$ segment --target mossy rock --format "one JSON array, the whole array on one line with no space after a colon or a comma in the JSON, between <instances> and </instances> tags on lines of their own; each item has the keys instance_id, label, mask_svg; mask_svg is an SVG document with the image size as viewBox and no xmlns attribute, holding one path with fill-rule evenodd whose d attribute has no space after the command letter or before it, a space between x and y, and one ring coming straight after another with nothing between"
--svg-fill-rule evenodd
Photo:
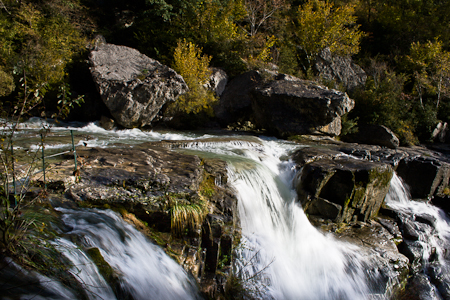
<instances>
[{"instance_id":1,"label":"mossy rock","mask_svg":"<svg viewBox=\"0 0 450 300\"><path fill-rule=\"evenodd\" d=\"M298 195L304 209L309 215L318 215L339 222L348 222L357 220L366 222L376 216L381 206L388 191L391 179L393 175L393 170L391 166L387 164L351 159L336 159L334 160L325 158L313 161L304 165L296 184Z\"/></svg>"}]
</instances>

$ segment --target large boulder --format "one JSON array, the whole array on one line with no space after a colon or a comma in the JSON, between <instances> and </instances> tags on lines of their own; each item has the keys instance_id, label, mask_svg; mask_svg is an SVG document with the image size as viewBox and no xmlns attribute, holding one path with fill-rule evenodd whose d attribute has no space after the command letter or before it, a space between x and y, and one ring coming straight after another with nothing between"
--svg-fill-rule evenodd
<instances>
[{"instance_id":1,"label":"large boulder","mask_svg":"<svg viewBox=\"0 0 450 300\"><path fill-rule=\"evenodd\" d=\"M299 199L305 212L311 215L318 215L336 222L349 222L358 220L366 222L376 216L380 208L389 189L391 179L393 175L393 170L391 166L387 164L365 161L354 159L336 159L322 158L303 165L295 183Z\"/></svg>"},{"instance_id":2,"label":"large boulder","mask_svg":"<svg viewBox=\"0 0 450 300\"><path fill-rule=\"evenodd\" d=\"M400 142L398 138L390 129L385 126L381 125L369 124L363 124L358 126L358 132L344 137L344 140L351 142L374 145L384 146L389 148L394 149L398 147Z\"/></svg>"},{"instance_id":3,"label":"large boulder","mask_svg":"<svg viewBox=\"0 0 450 300\"><path fill-rule=\"evenodd\" d=\"M109 44L101 44L90 53L91 73L103 101L118 124L127 128L142 127L150 124L158 119L157 117L161 109L166 103L175 101L179 95L185 93L188 89L182 77L172 69L148 57L136 50L128 47Z\"/></svg>"},{"instance_id":4,"label":"large boulder","mask_svg":"<svg viewBox=\"0 0 450 300\"><path fill-rule=\"evenodd\" d=\"M333 55L328 47L319 54L314 65L315 70L317 75L323 79L328 80L334 80L339 83L346 87L347 90L351 90L359 86L364 86L367 79L367 75L363 69L352 61L351 57L344 57Z\"/></svg>"},{"instance_id":5,"label":"large boulder","mask_svg":"<svg viewBox=\"0 0 450 300\"><path fill-rule=\"evenodd\" d=\"M218 121L223 127L235 122L250 120L252 113L252 104L250 92L262 81L262 75L257 71L251 71L240 75L230 81L227 85L223 93L214 109L215 115Z\"/></svg>"},{"instance_id":6,"label":"large boulder","mask_svg":"<svg viewBox=\"0 0 450 300\"><path fill-rule=\"evenodd\" d=\"M438 159L429 155L427 156L421 155L407 157L400 161L397 168L397 173L409 187L412 198L418 198L425 199L433 197L435 194L445 194L444 189L448 186L450 175L450 163Z\"/></svg>"},{"instance_id":7,"label":"large boulder","mask_svg":"<svg viewBox=\"0 0 450 300\"><path fill-rule=\"evenodd\" d=\"M327 88L310 81L303 80L287 75L280 74L273 79L253 90L252 96L252 106L255 123L260 127L264 128L275 135L284 137L293 135L317 133L338 136L341 131L341 126L340 117L354 108L354 101L347 96L347 94L336 90L331 90Z\"/></svg>"}]
</instances>

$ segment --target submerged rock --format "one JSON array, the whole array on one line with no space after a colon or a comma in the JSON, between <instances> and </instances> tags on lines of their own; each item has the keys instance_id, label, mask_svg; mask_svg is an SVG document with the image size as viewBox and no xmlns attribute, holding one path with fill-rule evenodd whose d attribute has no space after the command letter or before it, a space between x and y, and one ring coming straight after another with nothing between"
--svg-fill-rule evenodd
<instances>
[{"instance_id":1,"label":"submerged rock","mask_svg":"<svg viewBox=\"0 0 450 300\"><path fill-rule=\"evenodd\" d=\"M167 102L173 102L182 94L189 90L183 78L172 69L142 54L136 50L128 47L109 44L101 44L90 53L91 73L103 101L118 124L127 128L141 127L152 124L156 120L161 109Z\"/></svg>"}]
</instances>

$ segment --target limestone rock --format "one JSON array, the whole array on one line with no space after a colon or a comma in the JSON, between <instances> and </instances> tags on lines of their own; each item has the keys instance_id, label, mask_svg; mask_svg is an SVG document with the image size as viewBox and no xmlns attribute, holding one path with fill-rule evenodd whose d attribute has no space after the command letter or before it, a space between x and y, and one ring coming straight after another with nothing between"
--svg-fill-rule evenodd
<instances>
[{"instance_id":1,"label":"limestone rock","mask_svg":"<svg viewBox=\"0 0 450 300\"><path fill-rule=\"evenodd\" d=\"M352 61L351 57L333 56L329 48L327 47L319 54L314 65L314 68L318 76L326 80L335 80L339 83L343 84L347 90L351 90L359 86L364 86L367 79L367 75L363 69Z\"/></svg>"},{"instance_id":2,"label":"limestone rock","mask_svg":"<svg viewBox=\"0 0 450 300\"><path fill-rule=\"evenodd\" d=\"M312 215L319 215L328 218L337 222L348 222L358 220L366 222L376 216L381 206L388 191L393 173L393 169L390 165L352 159L320 159L313 162L305 164L302 169L296 180L296 187L299 199L305 212Z\"/></svg>"},{"instance_id":3,"label":"limestone rock","mask_svg":"<svg viewBox=\"0 0 450 300\"><path fill-rule=\"evenodd\" d=\"M209 80L204 86L208 89L212 90L217 96L221 96L223 93L228 82L228 76L224 70L217 68L213 68L211 69L212 73Z\"/></svg>"},{"instance_id":4,"label":"limestone rock","mask_svg":"<svg viewBox=\"0 0 450 300\"><path fill-rule=\"evenodd\" d=\"M182 77L170 68L142 54L136 50L128 47L109 44L102 44L90 53L91 73L103 101L118 124L127 128L142 127L151 124L158 119L158 114L165 103L176 101L177 97L187 91L187 86Z\"/></svg>"},{"instance_id":5,"label":"limestone rock","mask_svg":"<svg viewBox=\"0 0 450 300\"><path fill-rule=\"evenodd\" d=\"M263 85L258 86L252 93L252 106L255 122L259 126L278 136L286 136L302 134L319 133L331 135L339 135L341 130L340 117L354 108L354 101L347 96L347 94L318 85L310 81L301 80L297 78L280 74L279 76Z\"/></svg>"}]
</instances>

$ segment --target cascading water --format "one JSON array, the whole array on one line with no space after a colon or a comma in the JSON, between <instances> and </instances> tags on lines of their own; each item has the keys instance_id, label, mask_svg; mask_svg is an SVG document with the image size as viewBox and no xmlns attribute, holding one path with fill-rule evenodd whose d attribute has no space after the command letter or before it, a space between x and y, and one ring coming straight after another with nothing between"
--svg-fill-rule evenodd
<instances>
[{"instance_id":1,"label":"cascading water","mask_svg":"<svg viewBox=\"0 0 450 300\"><path fill-rule=\"evenodd\" d=\"M388 195L386 197L385 201L387 205L398 213L405 231L411 236L411 231L417 232L417 241L411 241L411 246L421 250L422 255L421 259L418 263L421 268L423 273L428 275L438 286L439 291L444 295L450 296L450 257L447 252L450 247L450 220L444 211L426 202L420 201L413 201L407 188L396 174L394 174Z\"/></svg>"},{"instance_id":2,"label":"cascading water","mask_svg":"<svg viewBox=\"0 0 450 300\"><path fill-rule=\"evenodd\" d=\"M185 271L173 260L164 253L162 249L151 243L138 231L131 225L126 223L117 215L111 211L99 210L77 210L58 208L63 214L62 220L69 229L65 234L79 240L83 249L97 247L105 260L119 274L121 288L131 295L133 299L198 299L198 293L194 283L188 277ZM115 299L112 289L106 284L91 260L78 248L71 242L65 239L60 239L57 243L57 247L73 264L71 271L86 289L90 299Z\"/></svg>"},{"instance_id":3,"label":"cascading water","mask_svg":"<svg viewBox=\"0 0 450 300\"><path fill-rule=\"evenodd\" d=\"M79 140L78 144L86 141L88 146L109 145L114 142L135 143L165 139L195 139L213 137L207 142L188 142L180 147L185 151L204 156L213 156L228 161L228 175L230 184L234 187L239 200L239 210L243 236L242 242L238 249L239 256L235 268L235 273L253 293L256 298L279 299L366 299L371 294L369 277L364 270L365 261L358 253L358 248L338 241L314 229L298 203L291 183L295 175L290 162L279 159L299 145L253 137L233 137L231 141L202 134L161 134L131 130L116 130L106 132L94 124L72 127L80 134L88 134L92 140ZM59 209L63 214L63 220L70 229L66 234L81 239L81 248L97 247L104 258L120 275L122 288L132 294L134 299L197 299L197 292L184 271L159 248L146 241L144 237L112 212L97 210L75 210ZM96 289L88 290L91 299L110 298L112 290L106 287L89 259L73 247L73 243L64 240L60 246L67 250L66 255L75 265L87 265L73 270L82 281L91 283Z\"/></svg>"},{"instance_id":4,"label":"cascading water","mask_svg":"<svg viewBox=\"0 0 450 300\"><path fill-rule=\"evenodd\" d=\"M337 241L321 233L311 225L299 204L295 201L296 197L291 182L295 174L290 163L280 161L280 157L286 154L289 148L293 149L292 145L282 145L274 141L263 141L258 139L258 143L245 145L240 145L239 151L231 144L207 148L203 146L202 150L229 155L221 157L228 161L229 168L228 172L229 180L238 195L243 240L239 249L239 255L235 272L252 292L255 298L278 299L364 299L370 292L367 285L362 263L363 259L357 255L357 248Z\"/></svg>"}]
</instances>

